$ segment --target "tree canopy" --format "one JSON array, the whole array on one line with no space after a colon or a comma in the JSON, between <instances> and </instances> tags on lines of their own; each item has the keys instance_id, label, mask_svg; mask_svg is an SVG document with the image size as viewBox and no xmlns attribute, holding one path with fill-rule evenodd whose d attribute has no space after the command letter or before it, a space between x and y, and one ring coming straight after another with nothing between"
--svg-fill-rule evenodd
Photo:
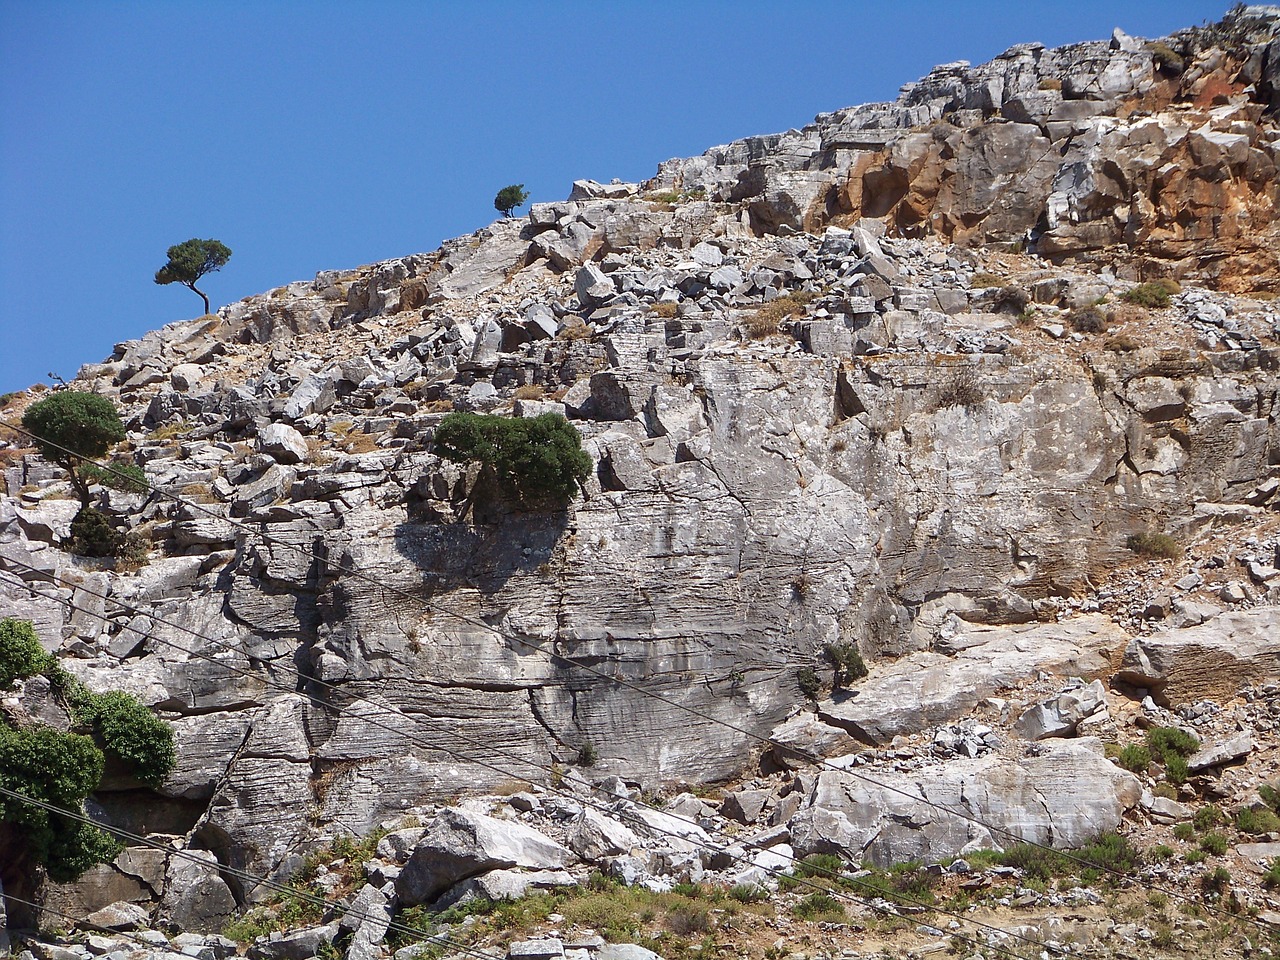
<instances>
[{"instance_id":1,"label":"tree canopy","mask_svg":"<svg viewBox=\"0 0 1280 960\"><path fill-rule=\"evenodd\" d=\"M205 315L211 311L208 297L195 286L196 282L206 274L220 270L230 259L232 251L218 240L193 238L182 243L170 247L167 252L168 262L155 273L155 283L165 285L176 282L186 286L201 297L204 303Z\"/></svg>"},{"instance_id":2,"label":"tree canopy","mask_svg":"<svg viewBox=\"0 0 1280 960\"><path fill-rule=\"evenodd\" d=\"M562 416L553 413L531 418L516 418L455 412L444 418L435 431L433 448L438 455L453 462L481 464L507 495L526 502L552 500L563 502L571 499L591 469L592 460L582 448L579 432Z\"/></svg>"},{"instance_id":3,"label":"tree canopy","mask_svg":"<svg viewBox=\"0 0 1280 960\"><path fill-rule=\"evenodd\" d=\"M22 417L23 427L34 435L34 443L42 456L66 470L80 498L82 508L87 509L89 501L88 483L82 469L82 458L95 459L103 457L111 445L125 439L125 432L114 404L107 397L80 391L63 390L54 393L29 407Z\"/></svg>"},{"instance_id":4,"label":"tree canopy","mask_svg":"<svg viewBox=\"0 0 1280 960\"><path fill-rule=\"evenodd\" d=\"M502 213L504 217L510 217L515 208L523 205L529 198L528 192L523 189L523 184L514 184L502 188L497 194L494 201L495 208Z\"/></svg>"}]
</instances>

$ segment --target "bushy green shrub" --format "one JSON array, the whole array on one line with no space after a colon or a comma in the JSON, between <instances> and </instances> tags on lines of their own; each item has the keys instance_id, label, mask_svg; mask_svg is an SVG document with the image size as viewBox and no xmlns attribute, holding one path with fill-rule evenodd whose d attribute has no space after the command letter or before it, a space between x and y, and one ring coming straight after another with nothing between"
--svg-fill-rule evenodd
<instances>
[{"instance_id":1,"label":"bushy green shrub","mask_svg":"<svg viewBox=\"0 0 1280 960\"><path fill-rule=\"evenodd\" d=\"M1216 856L1221 856L1226 853L1228 846L1227 838L1221 834L1217 833L1208 833L1201 838L1199 845L1202 850L1209 854Z\"/></svg>"},{"instance_id":2,"label":"bushy green shrub","mask_svg":"<svg viewBox=\"0 0 1280 960\"><path fill-rule=\"evenodd\" d=\"M1072 311L1067 318L1068 323L1075 332L1086 334L1096 334L1105 332L1107 325L1106 317L1101 310L1093 306L1089 306Z\"/></svg>"},{"instance_id":3,"label":"bushy green shrub","mask_svg":"<svg viewBox=\"0 0 1280 960\"><path fill-rule=\"evenodd\" d=\"M80 498L82 507L87 507L89 502L88 485L82 477L82 460L102 457L111 445L125 439L125 432L114 404L106 397L79 391L61 390L28 407L22 418L22 426L34 435L34 444L43 457L66 470Z\"/></svg>"},{"instance_id":4,"label":"bushy green shrub","mask_svg":"<svg viewBox=\"0 0 1280 960\"><path fill-rule=\"evenodd\" d=\"M793 909L793 915L798 919L812 921L822 921L839 922L846 919L845 911L839 902L827 893L815 892L808 895L798 902Z\"/></svg>"},{"instance_id":5,"label":"bushy green shrub","mask_svg":"<svg viewBox=\"0 0 1280 960\"><path fill-rule=\"evenodd\" d=\"M70 536L65 543L66 550L78 556L107 558L116 556L124 545L125 535L114 528L106 514L91 508L83 508L77 514L70 524Z\"/></svg>"},{"instance_id":6,"label":"bushy green shrub","mask_svg":"<svg viewBox=\"0 0 1280 960\"><path fill-rule=\"evenodd\" d=\"M1145 773L1151 762L1151 756L1149 750L1141 744L1127 744L1119 752L1116 759L1120 766L1134 773Z\"/></svg>"},{"instance_id":7,"label":"bushy green shrub","mask_svg":"<svg viewBox=\"0 0 1280 960\"><path fill-rule=\"evenodd\" d=\"M1280 859L1273 859L1269 867L1263 876L1263 886L1267 889L1274 889L1280 886Z\"/></svg>"},{"instance_id":8,"label":"bushy green shrub","mask_svg":"<svg viewBox=\"0 0 1280 960\"><path fill-rule=\"evenodd\" d=\"M479 462L505 493L521 501L568 500L576 493L579 483L587 477L592 465L590 457L582 450L580 434L562 415L550 414L529 418L515 418L467 413L447 415L436 429L433 448L442 458L459 463Z\"/></svg>"},{"instance_id":9,"label":"bushy green shrub","mask_svg":"<svg viewBox=\"0 0 1280 960\"><path fill-rule=\"evenodd\" d=\"M1224 818L1222 811L1216 804L1209 803L1199 808L1193 816L1193 824L1195 829L1202 832L1208 830L1222 822Z\"/></svg>"},{"instance_id":10,"label":"bushy green shrub","mask_svg":"<svg viewBox=\"0 0 1280 960\"><path fill-rule=\"evenodd\" d=\"M1174 280L1162 279L1155 281L1144 283L1131 289L1123 294L1121 299L1126 302L1152 309L1164 308L1169 305L1171 295L1178 293L1182 289Z\"/></svg>"},{"instance_id":11,"label":"bushy green shrub","mask_svg":"<svg viewBox=\"0 0 1280 960\"><path fill-rule=\"evenodd\" d=\"M1166 779L1173 784L1180 784L1185 782L1189 774L1187 758L1199 748L1199 741L1194 735L1175 727L1156 727L1148 730L1146 736L1147 743L1153 756L1164 766Z\"/></svg>"},{"instance_id":12,"label":"bushy green shrub","mask_svg":"<svg viewBox=\"0 0 1280 960\"><path fill-rule=\"evenodd\" d=\"M836 669L836 685L845 685L868 676L868 669L856 645L846 641L827 644L824 648L824 652Z\"/></svg>"},{"instance_id":13,"label":"bushy green shrub","mask_svg":"<svg viewBox=\"0 0 1280 960\"><path fill-rule=\"evenodd\" d=\"M159 718L138 699L129 694L117 691L100 694L91 694L81 688L82 692L74 701L77 720L91 726L103 748L126 763L133 774L141 781L157 787L171 771L176 761L172 726Z\"/></svg>"},{"instance_id":14,"label":"bushy green shrub","mask_svg":"<svg viewBox=\"0 0 1280 960\"><path fill-rule=\"evenodd\" d=\"M89 737L61 732L51 728L15 729L0 724L0 786L27 797L79 812L86 797L97 787L103 772L104 756ZM70 882L95 863L110 861L122 846L98 829L8 797L0 796L0 821L22 828L12 836L24 847L23 853L47 868L51 878L57 882ZM8 856L23 855L10 850Z\"/></svg>"},{"instance_id":15,"label":"bushy green shrub","mask_svg":"<svg viewBox=\"0 0 1280 960\"><path fill-rule=\"evenodd\" d=\"M798 670L796 676L798 686L801 693L807 700L817 701L821 686L816 671L809 667L803 667Z\"/></svg>"},{"instance_id":16,"label":"bushy green shrub","mask_svg":"<svg viewBox=\"0 0 1280 960\"><path fill-rule=\"evenodd\" d=\"M6 618L0 621L0 691L7 690L16 679L29 677L43 672L53 661L41 646L30 622Z\"/></svg>"},{"instance_id":17,"label":"bushy green shrub","mask_svg":"<svg viewBox=\"0 0 1280 960\"><path fill-rule=\"evenodd\" d=\"M130 493L145 493L148 489L145 473L141 467L127 462L111 462L106 468L90 463L81 466L81 475L88 484L97 483L110 488Z\"/></svg>"},{"instance_id":18,"label":"bushy green shrub","mask_svg":"<svg viewBox=\"0 0 1280 960\"><path fill-rule=\"evenodd\" d=\"M1259 808L1242 807L1236 812L1235 823L1236 829L1242 833L1257 835L1280 831L1280 818L1272 808L1263 806Z\"/></svg>"}]
</instances>

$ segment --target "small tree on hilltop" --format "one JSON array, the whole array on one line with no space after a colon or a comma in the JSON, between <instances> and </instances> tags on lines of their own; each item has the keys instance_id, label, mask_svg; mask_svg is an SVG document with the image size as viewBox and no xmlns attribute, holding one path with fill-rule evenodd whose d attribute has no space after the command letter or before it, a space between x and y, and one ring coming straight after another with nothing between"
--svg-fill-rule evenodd
<instances>
[{"instance_id":1,"label":"small tree on hilltop","mask_svg":"<svg viewBox=\"0 0 1280 960\"><path fill-rule=\"evenodd\" d=\"M494 204L495 208L502 213L504 217L510 217L515 208L522 206L529 198L528 192L523 189L523 184L515 184L504 187L495 197Z\"/></svg>"},{"instance_id":2,"label":"small tree on hilltop","mask_svg":"<svg viewBox=\"0 0 1280 960\"><path fill-rule=\"evenodd\" d=\"M114 404L107 398L96 394L68 390L54 393L29 407L22 418L23 427L34 435L34 444L45 458L66 470L81 502L82 511L89 509L89 484L81 467L82 459L94 459L102 457L111 445L125 439L125 432Z\"/></svg>"},{"instance_id":3,"label":"small tree on hilltop","mask_svg":"<svg viewBox=\"0 0 1280 960\"><path fill-rule=\"evenodd\" d=\"M205 315L211 311L208 297L195 286L196 282L208 273L220 270L230 259L232 251L218 240L202 240L194 238L171 247L167 250L168 262L155 273L155 283L165 285L176 282L186 286L203 299Z\"/></svg>"},{"instance_id":4,"label":"small tree on hilltop","mask_svg":"<svg viewBox=\"0 0 1280 960\"><path fill-rule=\"evenodd\" d=\"M532 418L515 418L457 412L444 418L434 433L433 449L441 458L460 463L477 462L505 493L521 501L568 501L577 491L579 482L586 478L593 464L590 457L582 448L579 432L561 415L547 414Z\"/></svg>"}]
</instances>

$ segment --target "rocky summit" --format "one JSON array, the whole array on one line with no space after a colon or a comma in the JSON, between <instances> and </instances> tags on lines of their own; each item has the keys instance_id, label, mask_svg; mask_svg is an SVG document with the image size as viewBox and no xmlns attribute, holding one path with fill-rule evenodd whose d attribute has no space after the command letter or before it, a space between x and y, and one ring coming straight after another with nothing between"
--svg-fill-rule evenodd
<instances>
[{"instance_id":1,"label":"rocky summit","mask_svg":"<svg viewBox=\"0 0 1280 960\"><path fill-rule=\"evenodd\" d=\"M984 65L943 64L887 102L822 114L798 131L749 138L666 163L644 184L576 181L569 196L422 253L292 283L122 344L70 384L113 401L129 433L113 456L142 470L145 484L95 484L92 503L134 536L128 562L85 559L68 549L78 505L63 469L40 458L17 427L39 388L3 407L0 615L28 621L64 670L91 690L131 692L173 725L178 765L154 788L109 766L85 813L124 837L124 851L70 883L39 882L41 935L14 945L36 960L108 957L409 958L445 955L580 960L755 956L1271 956L1280 920L1280 486L1280 7L1238 6L1221 21L1152 41L1124 35L1055 49L1022 43ZM434 431L453 412L568 418L592 464L567 506L494 495L477 467L438 456ZM47 680L37 674L2 692L5 723L73 725Z\"/></svg>"}]
</instances>

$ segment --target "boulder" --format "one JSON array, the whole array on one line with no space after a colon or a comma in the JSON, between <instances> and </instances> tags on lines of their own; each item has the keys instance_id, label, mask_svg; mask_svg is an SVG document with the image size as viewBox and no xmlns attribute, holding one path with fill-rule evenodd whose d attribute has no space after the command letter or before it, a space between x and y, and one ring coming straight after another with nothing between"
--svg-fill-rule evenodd
<instances>
[{"instance_id":1,"label":"boulder","mask_svg":"<svg viewBox=\"0 0 1280 960\"><path fill-rule=\"evenodd\" d=\"M312 960L319 955L322 948L332 943L338 934L339 928L337 922L305 928L284 933L277 931L266 937L260 938L249 948L247 955L251 960Z\"/></svg>"},{"instance_id":2,"label":"boulder","mask_svg":"<svg viewBox=\"0 0 1280 960\"><path fill-rule=\"evenodd\" d=\"M1247 732L1242 732L1227 740L1203 746L1187 759L1189 772L1196 773L1247 757L1254 749L1253 737Z\"/></svg>"},{"instance_id":3,"label":"boulder","mask_svg":"<svg viewBox=\"0 0 1280 960\"><path fill-rule=\"evenodd\" d=\"M1272 606L1225 613L1201 624L1136 637L1127 645L1116 680L1148 689L1157 703L1167 706L1207 699L1226 701L1235 696L1244 685L1276 678L1280 672L1280 610Z\"/></svg>"},{"instance_id":4,"label":"boulder","mask_svg":"<svg viewBox=\"0 0 1280 960\"><path fill-rule=\"evenodd\" d=\"M428 827L396 881L396 891L402 905L411 906L433 900L450 887L462 880L496 869L518 867L534 870L560 869L570 862L572 855L569 850L529 827L457 808L446 808Z\"/></svg>"},{"instance_id":5,"label":"boulder","mask_svg":"<svg viewBox=\"0 0 1280 960\"><path fill-rule=\"evenodd\" d=\"M1015 725L1015 730L1019 736L1029 740L1039 740L1051 737L1068 737L1074 735L1080 722L1106 707L1105 690L1100 680L1095 680L1090 684L1065 691L1054 698L1033 706L1023 713Z\"/></svg>"},{"instance_id":6,"label":"boulder","mask_svg":"<svg viewBox=\"0 0 1280 960\"><path fill-rule=\"evenodd\" d=\"M201 850L188 850L181 856L173 856L166 873L164 891L157 914L182 930L193 932L218 932L236 911L237 904L231 891L218 872L218 863L213 853Z\"/></svg>"},{"instance_id":7,"label":"boulder","mask_svg":"<svg viewBox=\"0 0 1280 960\"><path fill-rule=\"evenodd\" d=\"M291 426L279 423L271 423L259 431L259 446L262 452L270 456L279 463L289 465L300 463L306 460L309 452L305 438Z\"/></svg>"},{"instance_id":8,"label":"boulder","mask_svg":"<svg viewBox=\"0 0 1280 960\"><path fill-rule=\"evenodd\" d=\"M1078 847L1119 825L1124 813L1139 801L1142 789L1136 777L1106 760L1100 740L1086 738L1057 744L1017 760L990 756L974 760L957 760L905 774L884 770L868 776L852 771L826 770L819 775L804 807L788 824L797 853L836 852L854 860L867 859L881 866L912 860L930 860L960 855L969 849L1004 846L1016 841L1030 841L1065 850Z\"/></svg>"},{"instance_id":9,"label":"boulder","mask_svg":"<svg viewBox=\"0 0 1280 960\"><path fill-rule=\"evenodd\" d=\"M117 902L91 913L80 922L83 927L112 931L131 931L147 925L149 917L146 909L136 903Z\"/></svg>"},{"instance_id":10,"label":"boulder","mask_svg":"<svg viewBox=\"0 0 1280 960\"><path fill-rule=\"evenodd\" d=\"M638 837L626 826L590 808L584 808L582 812L570 825L567 842L571 850L584 860L593 861L609 856L629 853L632 849L641 845Z\"/></svg>"}]
</instances>

